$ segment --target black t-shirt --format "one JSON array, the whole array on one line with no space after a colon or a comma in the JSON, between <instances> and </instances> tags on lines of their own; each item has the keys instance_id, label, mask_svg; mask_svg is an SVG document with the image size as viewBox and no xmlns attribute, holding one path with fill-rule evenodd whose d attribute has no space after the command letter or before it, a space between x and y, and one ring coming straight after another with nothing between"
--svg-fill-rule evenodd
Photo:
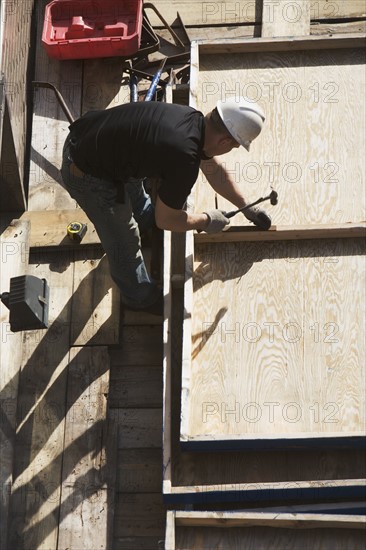
<instances>
[{"instance_id":1,"label":"black t-shirt","mask_svg":"<svg viewBox=\"0 0 366 550\"><path fill-rule=\"evenodd\" d=\"M202 113L190 107L156 102L140 102L127 104L101 111L90 111L70 125L70 131L73 143L71 147L71 155L77 167L86 173L118 183L123 182L129 177L158 177L161 181L158 193L163 203L172 208L178 209L182 208L197 178L201 159L203 155L204 132L204 119Z\"/></svg>"}]
</instances>

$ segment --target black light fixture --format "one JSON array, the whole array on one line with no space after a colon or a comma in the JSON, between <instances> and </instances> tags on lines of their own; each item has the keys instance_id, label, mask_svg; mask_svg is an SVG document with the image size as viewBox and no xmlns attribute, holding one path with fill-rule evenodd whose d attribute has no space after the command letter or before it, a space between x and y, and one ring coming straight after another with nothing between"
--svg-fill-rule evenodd
<instances>
[{"instance_id":1,"label":"black light fixture","mask_svg":"<svg viewBox=\"0 0 366 550\"><path fill-rule=\"evenodd\" d=\"M0 299L10 311L9 319L11 332L15 332L48 328L49 291L49 287L47 281L31 275L17 276L10 279L10 291L1 294Z\"/></svg>"}]
</instances>

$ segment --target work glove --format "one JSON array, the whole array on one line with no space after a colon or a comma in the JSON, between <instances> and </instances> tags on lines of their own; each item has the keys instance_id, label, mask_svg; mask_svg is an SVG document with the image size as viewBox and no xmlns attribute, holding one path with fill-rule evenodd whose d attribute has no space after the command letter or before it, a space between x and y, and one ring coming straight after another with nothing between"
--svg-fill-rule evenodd
<instances>
[{"instance_id":1,"label":"work glove","mask_svg":"<svg viewBox=\"0 0 366 550\"><path fill-rule=\"evenodd\" d=\"M257 207L251 207L243 211L244 216L250 221L252 222L258 227L264 230L268 230L271 226L271 219L265 211Z\"/></svg>"},{"instance_id":2,"label":"work glove","mask_svg":"<svg viewBox=\"0 0 366 550\"><path fill-rule=\"evenodd\" d=\"M208 216L209 220L208 226L203 230L207 233L216 233L222 231L231 221L225 216L225 212L221 210L215 209L217 210L212 210L204 213Z\"/></svg>"}]
</instances>

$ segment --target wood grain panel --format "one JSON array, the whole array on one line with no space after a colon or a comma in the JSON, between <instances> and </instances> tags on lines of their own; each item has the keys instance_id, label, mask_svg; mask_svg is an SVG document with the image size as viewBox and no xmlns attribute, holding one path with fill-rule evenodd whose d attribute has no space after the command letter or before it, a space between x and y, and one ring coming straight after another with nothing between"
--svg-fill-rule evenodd
<instances>
[{"instance_id":1,"label":"wood grain panel","mask_svg":"<svg viewBox=\"0 0 366 550\"><path fill-rule=\"evenodd\" d=\"M255 434L282 435L333 433L364 433L365 421L362 403L364 398L365 356L361 302L365 299L364 270L364 245L356 240L289 243L262 243L260 247L254 244L202 245L196 247L195 258L192 336L192 364L187 388L183 387L183 393L189 395L188 410L183 410L182 440L194 438L209 440L231 437L244 437Z\"/></svg>"},{"instance_id":2,"label":"wood grain panel","mask_svg":"<svg viewBox=\"0 0 366 550\"><path fill-rule=\"evenodd\" d=\"M267 121L261 136L254 142L249 154L241 148L221 157L223 162L250 202L267 193L271 183L279 193L279 204L275 207L264 205L276 224L300 224L363 221L365 217L365 198L362 188L366 173L361 150L365 128L364 102L357 91L365 87L364 54L362 49L308 52L217 55L213 56L201 54L197 87L193 92L197 97L197 107L205 112L213 108L218 100L237 94L243 94L260 103L266 113ZM239 214L231 220L232 225L250 224ZM232 211L232 205L219 196L218 207ZM345 115L352 122L353 131L350 135L344 122ZM204 193L200 193L200 210L204 209ZM206 209L213 203L209 198Z\"/></svg>"},{"instance_id":3,"label":"wood grain panel","mask_svg":"<svg viewBox=\"0 0 366 550\"><path fill-rule=\"evenodd\" d=\"M266 548L302 550L306 548L317 548L327 550L343 550L348 547L357 550L362 550L364 547L365 533L359 530L330 528L326 529L279 529L268 527L237 528L233 527L228 530L224 530L217 527L176 527L176 546L168 548L167 550L201 550L210 550L214 548L225 550L239 550L243 548L250 550L264 549Z\"/></svg>"}]
</instances>

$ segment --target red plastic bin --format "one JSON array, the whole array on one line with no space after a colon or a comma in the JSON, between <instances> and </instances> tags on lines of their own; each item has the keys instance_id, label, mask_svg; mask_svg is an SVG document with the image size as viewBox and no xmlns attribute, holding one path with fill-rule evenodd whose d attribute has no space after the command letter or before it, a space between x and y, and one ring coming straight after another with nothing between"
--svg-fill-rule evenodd
<instances>
[{"instance_id":1,"label":"red plastic bin","mask_svg":"<svg viewBox=\"0 0 366 550\"><path fill-rule=\"evenodd\" d=\"M42 42L49 56L60 60L73 59L80 59L121 56L125 57L135 54L140 46L142 22L142 6L143 0L54 0L46 6L42 38Z\"/></svg>"}]
</instances>

